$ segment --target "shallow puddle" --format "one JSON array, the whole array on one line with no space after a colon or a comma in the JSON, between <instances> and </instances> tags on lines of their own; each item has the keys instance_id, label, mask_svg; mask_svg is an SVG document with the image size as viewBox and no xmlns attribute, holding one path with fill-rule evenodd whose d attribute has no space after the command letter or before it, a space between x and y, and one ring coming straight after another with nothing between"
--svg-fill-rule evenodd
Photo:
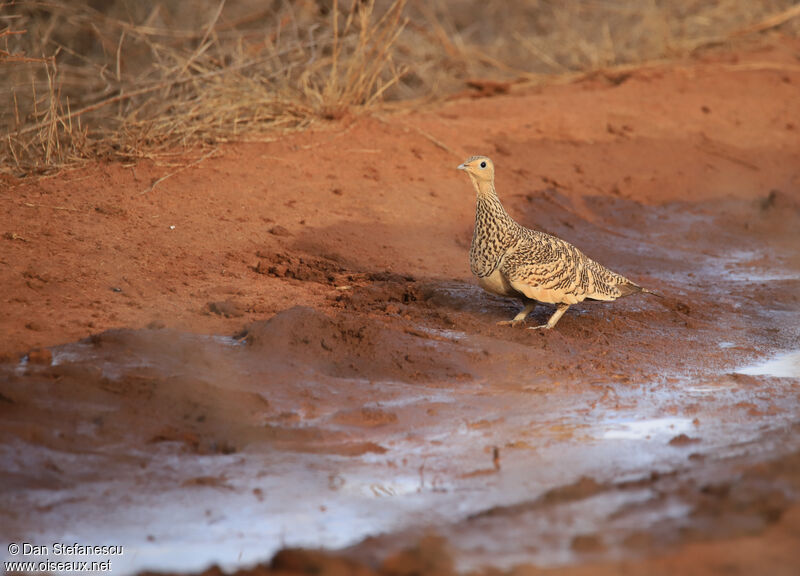
<instances>
[{"instance_id":1,"label":"shallow puddle","mask_svg":"<svg viewBox=\"0 0 800 576\"><path fill-rule=\"evenodd\" d=\"M777 378L785 378L800 379L800 351L795 351L782 354L763 362L738 369L737 373L754 376L767 376Z\"/></svg>"},{"instance_id":2,"label":"shallow puddle","mask_svg":"<svg viewBox=\"0 0 800 576\"><path fill-rule=\"evenodd\" d=\"M678 498L640 509L655 496L646 484L621 490L614 485L688 469L690 454L718 458L743 451L741 445L798 417L796 402L777 413L731 419L743 401L776 391L767 384L747 388L640 382L592 386L570 381L538 393L536 387L466 378L456 381L407 382L331 376L324 365L299 378L291 373L284 378L276 360L234 340L153 332L121 332L98 342L84 342L54 349L51 366L24 364L6 367L18 380L51 392L32 402L32 409L58 411L51 432L72 435L85 450L74 451L18 442L2 447L6 473L20 479L14 492L15 508L28 513L9 518L10 537L31 542L70 541L125 545L125 556L114 559L115 573L126 574L145 569L196 571L215 563L229 569L267 559L283 546L344 548L374 535L428 526L446 535L458 553L460 569L472 569L488 563L501 567L532 561L542 566L569 563L580 555L573 542L605 529L603 548L618 553L623 540L636 530L686 515L692 506ZM480 350L482 340L463 333L429 332L448 341L422 341L424 347L455 346ZM578 497L545 504L548 493L579 482L588 477L599 486ZM774 376L796 368L796 353L745 373ZM50 486L23 487L31 470L49 468L59 473ZM685 405L678 399L685 393L703 395L703 404ZM107 421L122 417L129 430L106 431ZM67 414L77 406L92 417L73 422ZM77 391L62 397L49 383L54 387L77 386ZM195 412L182 408L205 400L209 402ZM184 430L180 424L190 417L196 422ZM706 394L706 390L727 389L724 395Z\"/></svg>"},{"instance_id":3,"label":"shallow puddle","mask_svg":"<svg viewBox=\"0 0 800 576\"><path fill-rule=\"evenodd\" d=\"M659 437L668 439L677 435L692 430L692 421L687 418L672 418L658 418L646 420L620 419L608 422L609 427L602 435L603 439L612 440L616 439L623 440L635 440L659 438Z\"/></svg>"}]
</instances>

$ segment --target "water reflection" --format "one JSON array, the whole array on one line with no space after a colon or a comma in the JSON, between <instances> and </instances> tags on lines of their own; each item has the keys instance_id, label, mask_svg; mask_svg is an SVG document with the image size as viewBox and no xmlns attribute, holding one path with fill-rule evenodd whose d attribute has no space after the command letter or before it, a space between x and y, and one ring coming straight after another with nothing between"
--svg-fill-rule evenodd
<instances>
[{"instance_id":1,"label":"water reflection","mask_svg":"<svg viewBox=\"0 0 800 576\"><path fill-rule=\"evenodd\" d=\"M737 373L754 376L767 376L779 378L800 378L800 351L796 351L783 354L766 361L739 369Z\"/></svg>"},{"instance_id":2,"label":"water reflection","mask_svg":"<svg viewBox=\"0 0 800 576\"><path fill-rule=\"evenodd\" d=\"M644 420L624 419L608 422L608 428L602 433L602 438L608 439L641 440L661 436L671 437L692 430L692 421L686 418L674 417L667 417Z\"/></svg>"}]
</instances>

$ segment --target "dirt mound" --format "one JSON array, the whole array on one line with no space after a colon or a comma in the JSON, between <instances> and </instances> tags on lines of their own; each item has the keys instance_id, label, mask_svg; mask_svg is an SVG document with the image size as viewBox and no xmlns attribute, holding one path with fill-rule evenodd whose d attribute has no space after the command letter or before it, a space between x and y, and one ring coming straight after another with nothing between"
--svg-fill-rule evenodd
<instances>
[{"instance_id":1,"label":"dirt mound","mask_svg":"<svg viewBox=\"0 0 800 576\"><path fill-rule=\"evenodd\" d=\"M293 254L285 252L277 253L271 253L260 250L257 254L259 261L252 269L260 274L264 274L274 277L314 282L324 284L332 285L339 279L343 277L346 271L344 267L330 260L306 255Z\"/></svg>"}]
</instances>

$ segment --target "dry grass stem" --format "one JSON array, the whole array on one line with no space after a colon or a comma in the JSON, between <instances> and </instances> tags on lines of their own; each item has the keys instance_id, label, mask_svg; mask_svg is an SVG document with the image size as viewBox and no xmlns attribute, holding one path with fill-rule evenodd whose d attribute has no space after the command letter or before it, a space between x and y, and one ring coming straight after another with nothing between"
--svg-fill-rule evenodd
<instances>
[{"instance_id":1,"label":"dry grass stem","mask_svg":"<svg viewBox=\"0 0 800 576\"><path fill-rule=\"evenodd\" d=\"M55 2L0 2L0 171L15 174L45 173L87 158L110 157L128 161L155 157L183 147L203 147L233 139L272 138L284 131L381 107L446 97L487 81L567 82L588 73L682 57L709 46L726 45L760 34L800 32L800 7L791 0L615 3L587 1L563 3L528 0L512 3L489 3L472 0L287 0L266 5L256 0L181 2L177 0L126 0Z\"/></svg>"},{"instance_id":2,"label":"dry grass stem","mask_svg":"<svg viewBox=\"0 0 800 576\"><path fill-rule=\"evenodd\" d=\"M154 191L157 186L164 181L182 172L187 169L198 165L207 159L217 154L219 148L215 148L205 154L196 160L187 164L181 166L176 170L169 173L153 181L150 187L140 194L145 194Z\"/></svg>"}]
</instances>

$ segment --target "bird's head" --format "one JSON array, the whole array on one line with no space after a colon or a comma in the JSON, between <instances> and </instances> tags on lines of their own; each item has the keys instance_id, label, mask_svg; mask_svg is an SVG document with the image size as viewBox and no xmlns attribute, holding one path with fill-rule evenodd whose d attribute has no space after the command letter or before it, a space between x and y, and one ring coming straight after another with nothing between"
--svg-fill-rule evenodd
<instances>
[{"instance_id":1,"label":"bird's head","mask_svg":"<svg viewBox=\"0 0 800 576\"><path fill-rule=\"evenodd\" d=\"M467 173L474 182L491 182L494 178L494 167L492 162L488 157L482 156L473 156L457 167L467 172Z\"/></svg>"}]
</instances>

